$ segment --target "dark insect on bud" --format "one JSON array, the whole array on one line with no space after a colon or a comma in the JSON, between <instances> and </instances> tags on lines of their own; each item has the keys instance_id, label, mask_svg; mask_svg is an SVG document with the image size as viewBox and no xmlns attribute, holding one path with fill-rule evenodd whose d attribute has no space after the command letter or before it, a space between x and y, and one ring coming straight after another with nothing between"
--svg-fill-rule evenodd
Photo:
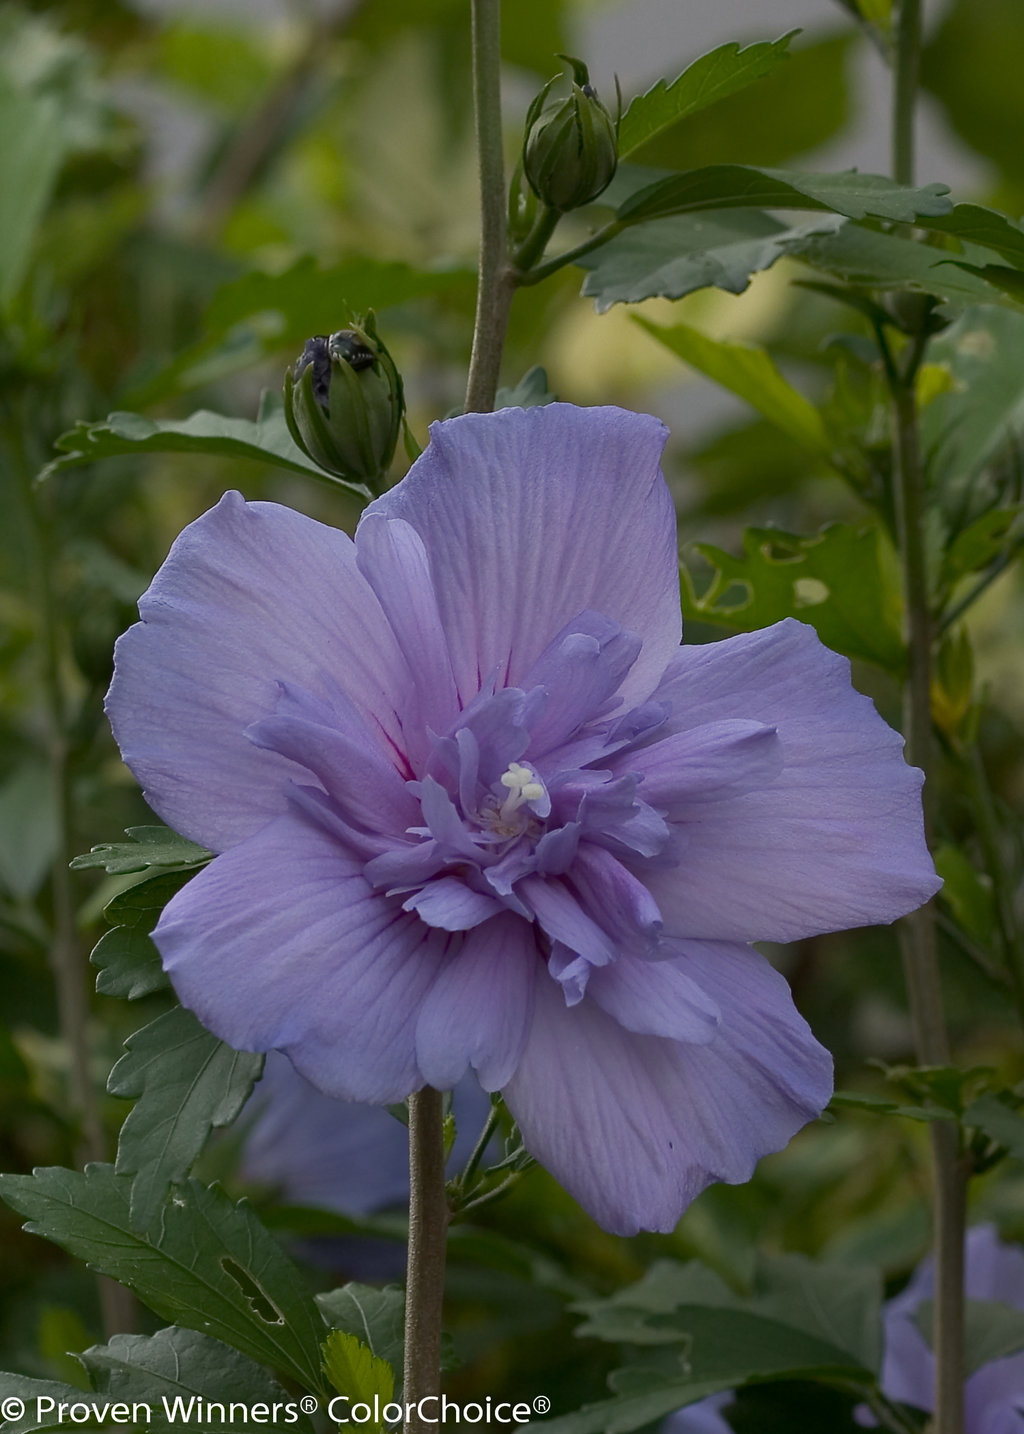
<instances>
[{"instance_id":1,"label":"dark insect on bud","mask_svg":"<svg viewBox=\"0 0 1024 1434\"><path fill-rule=\"evenodd\" d=\"M562 56L572 68L573 78L570 95L559 104L543 108L552 80L534 100L528 111L522 161L524 173L535 194L551 209L566 211L591 202L599 196L611 181L617 165L617 127L590 82L586 64L569 56Z\"/></svg>"},{"instance_id":2,"label":"dark insect on bud","mask_svg":"<svg viewBox=\"0 0 1024 1434\"><path fill-rule=\"evenodd\" d=\"M286 419L294 441L320 468L348 481L379 489L394 453L401 427L404 405L401 378L385 345L378 338L372 313L352 327L308 339L294 367L286 372L284 390Z\"/></svg>"}]
</instances>

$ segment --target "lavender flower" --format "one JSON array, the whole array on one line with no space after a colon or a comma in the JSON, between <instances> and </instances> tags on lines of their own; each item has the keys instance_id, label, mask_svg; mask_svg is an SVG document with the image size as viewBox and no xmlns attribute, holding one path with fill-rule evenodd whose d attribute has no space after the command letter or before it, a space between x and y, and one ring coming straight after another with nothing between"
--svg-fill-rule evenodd
<instances>
[{"instance_id":1,"label":"lavender flower","mask_svg":"<svg viewBox=\"0 0 1024 1434\"><path fill-rule=\"evenodd\" d=\"M922 1302L934 1298L934 1263L931 1257L923 1262L903 1291L887 1304L884 1317L885 1349L881 1383L884 1393L893 1400L931 1412L934 1407L934 1356L914 1318ZM965 1381L964 1434L1024 1434L1024 1352L986 1363ZM999 1302L1024 1311L1024 1251L1001 1242L993 1226L977 1226L968 1232L965 1245L965 1288L968 1299Z\"/></svg>"},{"instance_id":2,"label":"lavender flower","mask_svg":"<svg viewBox=\"0 0 1024 1434\"><path fill-rule=\"evenodd\" d=\"M391 1103L425 1084L450 1089L471 1066L485 1089L502 1091L530 1150L605 1227L621 1233L668 1228L710 1181L745 1182L762 1154L781 1148L829 1099L830 1061L794 1008L785 982L749 944L893 919L928 898L938 885L923 839L918 774L903 764L900 739L850 685L848 665L794 620L708 647L682 648L674 513L658 464L666 430L655 420L621 411L554 405L441 422L407 478L366 510L354 540L285 508L229 495L182 533L140 605L142 621L120 639L108 708L123 755L164 821L221 854L169 904L154 936L182 1001L214 1032L240 1049L283 1049L300 1072L331 1096Z\"/></svg>"}]
</instances>

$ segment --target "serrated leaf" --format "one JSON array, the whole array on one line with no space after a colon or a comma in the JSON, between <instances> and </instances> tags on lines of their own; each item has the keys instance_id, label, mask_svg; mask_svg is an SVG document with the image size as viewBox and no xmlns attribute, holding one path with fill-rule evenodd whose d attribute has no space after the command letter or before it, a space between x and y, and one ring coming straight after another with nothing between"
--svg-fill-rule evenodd
<instances>
[{"instance_id":1,"label":"serrated leaf","mask_svg":"<svg viewBox=\"0 0 1024 1434\"><path fill-rule=\"evenodd\" d=\"M158 1316L221 1340L315 1392L321 1391L320 1346L324 1328L302 1276L245 1201L236 1204L220 1189L189 1180L161 1212L158 1224L146 1234L132 1228L129 1211L131 1181L106 1164L91 1164L81 1173L57 1167L43 1168L30 1175L0 1174L0 1197L26 1219L26 1230L50 1239L91 1268L131 1288Z\"/></svg>"},{"instance_id":2,"label":"serrated leaf","mask_svg":"<svg viewBox=\"0 0 1024 1434\"><path fill-rule=\"evenodd\" d=\"M950 259L949 263L968 274L976 276L1018 304L1024 304L1024 274L1018 269L1000 265L986 264L972 264L959 260Z\"/></svg>"},{"instance_id":3,"label":"serrated leaf","mask_svg":"<svg viewBox=\"0 0 1024 1434\"><path fill-rule=\"evenodd\" d=\"M605 312L617 302L639 302L652 297L679 298L707 286L739 294L748 287L752 275L771 267L785 253L802 250L810 236L832 231L839 221L832 216L791 227L759 211L705 212L654 221L630 229L575 262L588 271L582 294L595 299L597 312Z\"/></svg>"},{"instance_id":4,"label":"serrated leaf","mask_svg":"<svg viewBox=\"0 0 1024 1434\"><path fill-rule=\"evenodd\" d=\"M767 419L814 453L828 457L832 446L818 409L784 379L769 354L763 348L730 340L717 340L684 323L666 329L638 316L633 321L692 367L746 401Z\"/></svg>"},{"instance_id":5,"label":"serrated leaf","mask_svg":"<svg viewBox=\"0 0 1024 1434\"><path fill-rule=\"evenodd\" d=\"M190 869L146 879L118 894L105 908L106 919L114 924L114 929L105 933L91 953L90 962L100 969L96 985L97 993L132 999L169 987L157 950L149 935L155 926L165 905L194 874Z\"/></svg>"},{"instance_id":6,"label":"serrated leaf","mask_svg":"<svg viewBox=\"0 0 1024 1434\"><path fill-rule=\"evenodd\" d=\"M641 1280L605 1300L584 1302L580 1307L589 1316L577 1333L615 1343L626 1342L665 1347L658 1360L629 1366L610 1377L617 1396L544 1424L559 1434L624 1434L710 1393L772 1378L839 1378L864 1385L872 1385L881 1356L881 1280L875 1272L810 1261L797 1255L762 1261L750 1296L738 1295L704 1266L658 1260Z\"/></svg>"},{"instance_id":7,"label":"serrated leaf","mask_svg":"<svg viewBox=\"0 0 1024 1434\"><path fill-rule=\"evenodd\" d=\"M983 246L996 252L1018 268L1024 268L1024 229L999 211L973 204L955 204L950 214L928 218L923 227L957 238L967 243Z\"/></svg>"},{"instance_id":8,"label":"serrated leaf","mask_svg":"<svg viewBox=\"0 0 1024 1434\"><path fill-rule=\"evenodd\" d=\"M965 1374L968 1378L989 1362L1015 1355L1024 1349L1024 1311L1000 1302L967 1299L964 1304L964 1348ZM934 1300L924 1300L914 1314L914 1321L931 1347L933 1340Z\"/></svg>"},{"instance_id":9,"label":"serrated leaf","mask_svg":"<svg viewBox=\"0 0 1024 1434\"><path fill-rule=\"evenodd\" d=\"M1024 1160L1024 1117L1016 1110L999 1098L995 1093L990 1092L980 1096L966 1106L962 1117L965 1124L980 1130L999 1145L1004 1147L1011 1156L1019 1160Z\"/></svg>"},{"instance_id":10,"label":"serrated leaf","mask_svg":"<svg viewBox=\"0 0 1024 1434\"><path fill-rule=\"evenodd\" d=\"M904 1105L885 1098L859 1092L847 1091L835 1091L828 1109L855 1109L882 1116L894 1115L927 1123L937 1120L948 1120L953 1118L952 1113L942 1108Z\"/></svg>"},{"instance_id":11,"label":"serrated leaf","mask_svg":"<svg viewBox=\"0 0 1024 1434\"><path fill-rule=\"evenodd\" d=\"M983 279L953 262L948 252L916 241L866 228L854 223L846 223L830 234L808 236L803 242L791 245L788 250L794 257L847 283L885 289L909 288L957 304L1002 303L1011 304L1012 300Z\"/></svg>"},{"instance_id":12,"label":"serrated leaf","mask_svg":"<svg viewBox=\"0 0 1024 1434\"><path fill-rule=\"evenodd\" d=\"M354 1335L343 1330L333 1329L323 1343L324 1370L334 1389L354 1402L368 1402L372 1407L375 1396L379 1398L382 1405L391 1402L394 1392L394 1373L390 1364L378 1357Z\"/></svg>"},{"instance_id":13,"label":"serrated leaf","mask_svg":"<svg viewBox=\"0 0 1024 1434\"><path fill-rule=\"evenodd\" d=\"M714 165L659 179L621 204L616 212L618 220L629 224L707 209L731 208L828 210L851 219L872 217L910 223L920 216L941 215L952 209L946 185L934 184L915 189L903 186L886 177L852 170L836 173L807 175L743 165Z\"/></svg>"},{"instance_id":14,"label":"serrated leaf","mask_svg":"<svg viewBox=\"0 0 1024 1434\"><path fill-rule=\"evenodd\" d=\"M263 1055L236 1051L206 1030L190 1012L177 1006L125 1040L125 1052L111 1072L106 1087L112 1095L137 1100L120 1133L115 1169L119 1175L134 1175L129 1206L133 1228L147 1230L171 1186L184 1181L212 1129L230 1124L240 1112L262 1071Z\"/></svg>"},{"instance_id":15,"label":"serrated leaf","mask_svg":"<svg viewBox=\"0 0 1024 1434\"><path fill-rule=\"evenodd\" d=\"M349 483L323 470L297 447L289 432L280 401L264 391L256 422L199 409L184 420L151 419L137 413L115 412L99 423L78 422L74 429L58 438L56 445L63 452L42 470L42 480L73 466L109 458L155 453L201 453L219 457L263 461L369 497L362 485Z\"/></svg>"},{"instance_id":16,"label":"serrated leaf","mask_svg":"<svg viewBox=\"0 0 1024 1434\"><path fill-rule=\"evenodd\" d=\"M690 572L683 566L682 600L684 616L725 624L740 631L754 631L790 616L813 625L825 645L849 657L873 662L891 671L900 671L904 660L897 593L892 587L880 548L881 534L875 527L862 530L835 523L807 538L772 529L750 528L743 534L743 555L738 558L710 545L696 544L696 549L716 570L710 585L698 597Z\"/></svg>"},{"instance_id":17,"label":"serrated leaf","mask_svg":"<svg viewBox=\"0 0 1024 1434\"><path fill-rule=\"evenodd\" d=\"M332 1328L355 1336L375 1355L397 1369L401 1368L404 1343L404 1290L394 1285L378 1288L351 1281L342 1287L316 1295L315 1300L324 1318Z\"/></svg>"},{"instance_id":18,"label":"serrated leaf","mask_svg":"<svg viewBox=\"0 0 1024 1434\"><path fill-rule=\"evenodd\" d=\"M772 42L758 42L742 47L736 42L729 42L698 58L671 83L660 80L646 92L632 100L622 118L619 129L619 157L624 158L678 121L711 105L770 73L786 58L790 42L799 31L793 30Z\"/></svg>"},{"instance_id":19,"label":"serrated leaf","mask_svg":"<svg viewBox=\"0 0 1024 1434\"><path fill-rule=\"evenodd\" d=\"M211 860L214 854L164 826L146 826L128 827L124 832L129 838L128 842L103 843L91 848L89 852L75 857L69 865L74 869L102 868L109 874L128 874L154 867L196 866Z\"/></svg>"},{"instance_id":20,"label":"serrated leaf","mask_svg":"<svg viewBox=\"0 0 1024 1434\"><path fill-rule=\"evenodd\" d=\"M110 1399L127 1403L142 1401L152 1406L155 1418L152 1427L180 1429L184 1423L193 1429L205 1427L190 1402L195 1398L222 1402L239 1401L247 1404L295 1404L290 1396L265 1368L220 1341L190 1329L170 1325L153 1335L116 1334L107 1345L93 1346L78 1356L89 1375L95 1390ZM310 1421L297 1409L287 1423L302 1434L310 1434ZM165 1400L173 1413L181 1410L181 1418L159 1418L166 1413ZM211 1426L222 1431L222 1423Z\"/></svg>"},{"instance_id":21,"label":"serrated leaf","mask_svg":"<svg viewBox=\"0 0 1024 1434\"><path fill-rule=\"evenodd\" d=\"M39 1379L3 1370L0 1374L0 1402L10 1399L20 1399L25 1405L24 1415L17 1419L4 1419L2 1427L5 1434L66 1434L71 1424L67 1413L61 1418L61 1406L77 1405L89 1406L94 1403L88 1392L78 1387L57 1381ZM81 1421L76 1420L73 1427L91 1430L119 1427L112 1419L87 1418ZM100 1410L110 1400L99 1400Z\"/></svg>"}]
</instances>

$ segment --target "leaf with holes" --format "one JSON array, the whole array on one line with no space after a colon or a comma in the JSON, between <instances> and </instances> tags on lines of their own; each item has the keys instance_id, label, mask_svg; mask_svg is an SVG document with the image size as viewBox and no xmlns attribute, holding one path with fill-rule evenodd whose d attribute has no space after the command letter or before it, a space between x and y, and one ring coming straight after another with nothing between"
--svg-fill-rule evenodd
<instances>
[{"instance_id":1,"label":"leaf with holes","mask_svg":"<svg viewBox=\"0 0 1024 1434\"><path fill-rule=\"evenodd\" d=\"M112 1095L137 1100L119 1134L116 1173L133 1175L130 1208L133 1228L147 1229L171 1186L185 1179L212 1129L228 1125L240 1112L262 1070L263 1055L236 1051L205 1029L190 1011L176 1006L126 1040L125 1052L111 1071L106 1088Z\"/></svg>"},{"instance_id":2,"label":"leaf with holes","mask_svg":"<svg viewBox=\"0 0 1024 1434\"><path fill-rule=\"evenodd\" d=\"M810 538L770 529L750 528L743 534L743 556L738 558L707 544L695 544L696 551L716 570L710 584L698 595L692 574L683 566L682 599L684 616L722 624L743 632L758 630L786 617L795 617L814 626L825 645L849 657L873 662L891 671L900 672L904 661L898 586L883 555L881 531L875 527L862 530L834 523Z\"/></svg>"},{"instance_id":3,"label":"leaf with holes","mask_svg":"<svg viewBox=\"0 0 1024 1434\"><path fill-rule=\"evenodd\" d=\"M770 73L786 59L790 42L799 31L793 30L772 42L758 42L742 47L736 42L729 42L698 58L671 83L661 79L650 89L632 100L621 119L618 140L619 157L624 158L679 121L727 97Z\"/></svg>"},{"instance_id":4,"label":"leaf with holes","mask_svg":"<svg viewBox=\"0 0 1024 1434\"><path fill-rule=\"evenodd\" d=\"M124 1284L161 1317L221 1340L317 1394L323 1390L320 1355L324 1326L303 1277L245 1202L235 1204L222 1190L189 1180L160 1213L159 1220L147 1234L132 1229L129 1212L131 1181L106 1164L93 1164L80 1173L59 1167L42 1168L30 1175L0 1174L0 1197L26 1219L26 1231L45 1236L93 1269Z\"/></svg>"},{"instance_id":5,"label":"leaf with holes","mask_svg":"<svg viewBox=\"0 0 1024 1434\"><path fill-rule=\"evenodd\" d=\"M196 1420L185 1415L194 1398L221 1402L240 1401L249 1407L262 1402L269 1407L292 1403L291 1397L266 1369L220 1341L190 1329L170 1325L153 1335L116 1334L106 1346L93 1346L78 1356L90 1377L94 1389L111 1400L129 1403L138 1401L150 1404L157 1418L152 1427L180 1429L184 1422L195 1428ZM295 1408L287 1423L300 1434L312 1434L311 1422ZM167 1405L182 1417L158 1420Z\"/></svg>"}]
</instances>

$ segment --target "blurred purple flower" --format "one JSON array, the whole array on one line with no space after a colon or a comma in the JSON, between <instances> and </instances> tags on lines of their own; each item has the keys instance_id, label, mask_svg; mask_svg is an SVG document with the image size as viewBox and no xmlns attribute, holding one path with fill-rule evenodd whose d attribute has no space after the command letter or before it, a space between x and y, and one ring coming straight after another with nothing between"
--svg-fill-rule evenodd
<instances>
[{"instance_id":1,"label":"blurred purple flower","mask_svg":"<svg viewBox=\"0 0 1024 1434\"><path fill-rule=\"evenodd\" d=\"M931 1412L933 1408L934 1355L914 1319L922 1302L934 1298L934 1264L931 1257L922 1263L904 1290L887 1304L884 1316L885 1350L881 1381L883 1392L892 1400ZM1024 1434L1024 1352L986 1363L965 1382L965 1434ZM977 1226L968 1232L965 1247L965 1290L968 1299L999 1302L1024 1311L1024 1250L1001 1242L993 1226Z\"/></svg>"},{"instance_id":2,"label":"blurred purple flower","mask_svg":"<svg viewBox=\"0 0 1024 1434\"><path fill-rule=\"evenodd\" d=\"M432 427L431 444L402 483L367 509L354 539L287 509L230 495L182 533L140 605L142 621L120 639L108 707L119 746L155 810L175 829L222 854L170 903L154 935L181 999L214 1032L240 1049L283 1048L301 1073L331 1095L379 1104L427 1084L450 1089L471 1066L485 1089L502 1091L530 1150L605 1227L621 1233L668 1228L710 1181L741 1182L822 1108L830 1095L830 1061L794 1008L785 982L749 944L892 919L922 903L938 886L923 838L918 773L903 764L901 740L850 685L848 665L794 620L710 646L681 648L675 520L658 463L666 432L656 420L618 410L554 406L456 418Z\"/></svg>"},{"instance_id":3,"label":"blurred purple flower","mask_svg":"<svg viewBox=\"0 0 1024 1434\"><path fill-rule=\"evenodd\" d=\"M710 1396L676 1411L663 1421L658 1434L733 1434L732 1427L719 1412L734 1402L735 1395L732 1389Z\"/></svg>"},{"instance_id":4,"label":"blurred purple flower","mask_svg":"<svg viewBox=\"0 0 1024 1434\"><path fill-rule=\"evenodd\" d=\"M406 1205L409 1197L409 1138L403 1125L382 1107L329 1098L301 1076L283 1054L269 1052L262 1078L255 1087L241 1119L248 1124L240 1168L245 1179L275 1188L283 1200L356 1217ZM453 1108L458 1130L450 1164L456 1168L466 1161L490 1113L490 1099L470 1076L454 1092Z\"/></svg>"}]
</instances>

